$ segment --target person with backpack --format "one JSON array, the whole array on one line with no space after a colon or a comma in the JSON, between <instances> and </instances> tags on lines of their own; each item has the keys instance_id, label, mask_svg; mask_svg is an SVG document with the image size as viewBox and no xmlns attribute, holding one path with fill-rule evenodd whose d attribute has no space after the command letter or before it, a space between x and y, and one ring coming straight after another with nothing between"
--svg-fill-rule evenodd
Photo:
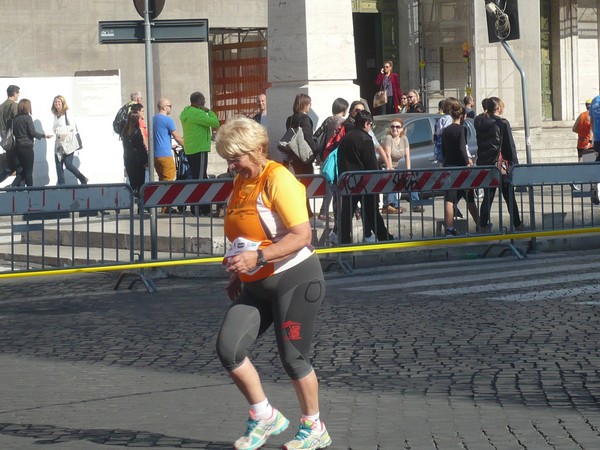
<instances>
[{"instance_id":1,"label":"person with backpack","mask_svg":"<svg viewBox=\"0 0 600 450\"><path fill-rule=\"evenodd\" d=\"M136 104L140 104L143 98L140 91L135 91L130 94L130 101L123 105L118 111L113 121L113 130L117 135L121 136L129 115L131 111L132 106ZM140 123L141 128L146 128L145 124L142 117L142 123Z\"/></svg>"},{"instance_id":2,"label":"person with backpack","mask_svg":"<svg viewBox=\"0 0 600 450\"><path fill-rule=\"evenodd\" d=\"M327 118L314 134L317 141L317 149L320 159L324 163L329 153L325 155L326 146L329 141L340 129L348 110L349 104L344 98L336 98L332 105L332 115ZM332 185L328 184L327 189L326 196L323 201L318 217L319 220L326 221L329 210L329 206L333 198L333 190ZM333 208L335 213L336 208L335 199L334 200Z\"/></svg>"}]
</instances>

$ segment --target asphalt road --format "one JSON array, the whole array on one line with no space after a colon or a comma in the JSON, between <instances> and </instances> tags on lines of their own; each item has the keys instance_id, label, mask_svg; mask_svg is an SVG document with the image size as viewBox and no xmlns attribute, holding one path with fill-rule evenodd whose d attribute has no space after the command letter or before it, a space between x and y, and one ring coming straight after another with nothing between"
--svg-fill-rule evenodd
<instances>
[{"instance_id":1,"label":"asphalt road","mask_svg":"<svg viewBox=\"0 0 600 450\"><path fill-rule=\"evenodd\" d=\"M351 276L327 273L327 298L319 317L313 361L321 382L321 414L334 442L330 449L600 449L600 316L600 292L597 250L583 252L539 254L520 261L512 257L401 265L358 270ZM82 449L159 447L164 448L226 449L244 430L246 405L220 366L214 348L217 330L228 301L223 291L224 279L157 279L158 294L147 294L140 282L131 290L114 291L115 273L2 281L0 285L0 449ZM272 334L268 333L254 349L253 356L270 399L295 424L299 416L294 394L281 368ZM277 449L294 434L294 426L280 436L273 437L264 448Z\"/></svg>"}]
</instances>

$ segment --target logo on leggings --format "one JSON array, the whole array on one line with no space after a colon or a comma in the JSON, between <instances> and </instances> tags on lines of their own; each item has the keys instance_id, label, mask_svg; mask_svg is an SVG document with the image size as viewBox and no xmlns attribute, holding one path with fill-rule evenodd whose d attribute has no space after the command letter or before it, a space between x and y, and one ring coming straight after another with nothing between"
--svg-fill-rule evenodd
<instances>
[{"instance_id":1,"label":"logo on leggings","mask_svg":"<svg viewBox=\"0 0 600 450\"><path fill-rule=\"evenodd\" d=\"M285 339L290 341L297 340L302 340L300 332L301 330L301 324L297 322L291 321L287 321L282 325L282 329L286 333Z\"/></svg>"}]
</instances>

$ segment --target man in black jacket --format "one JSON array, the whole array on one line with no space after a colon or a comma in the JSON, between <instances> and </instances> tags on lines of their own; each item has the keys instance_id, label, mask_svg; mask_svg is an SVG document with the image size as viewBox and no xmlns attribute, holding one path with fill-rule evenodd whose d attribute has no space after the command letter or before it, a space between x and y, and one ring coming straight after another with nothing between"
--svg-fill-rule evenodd
<instances>
[{"instance_id":1,"label":"man in black jacket","mask_svg":"<svg viewBox=\"0 0 600 450\"><path fill-rule=\"evenodd\" d=\"M356 127L347 133L342 139L338 148L338 172L340 176L343 172L369 170L379 170L373 141L369 133L372 127L373 118L369 112L358 112L354 118ZM375 194L364 193L360 195L343 196L341 201L340 238L340 243L352 243L352 215L359 201L361 202L362 210L364 242L375 242L376 238L380 241L393 240L393 236L389 234L378 208L378 200Z\"/></svg>"}]
</instances>

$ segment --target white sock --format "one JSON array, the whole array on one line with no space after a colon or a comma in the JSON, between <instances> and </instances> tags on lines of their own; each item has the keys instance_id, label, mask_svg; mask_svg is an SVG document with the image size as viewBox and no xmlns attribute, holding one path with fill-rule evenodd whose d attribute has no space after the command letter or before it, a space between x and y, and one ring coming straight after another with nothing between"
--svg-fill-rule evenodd
<instances>
[{"instance_id":1,"label":"white sock","mask_svg":"<svg viewBox=\"0 0 600 450\"><path fill-rule=\"evenodd\" d=\"M314 423L319 427L317 428L321 428L320 414L318 411L316 414L312 415L304 415L303 413L301 420L309 420Z\"/></svg>"},{"instance_id":2,"label":"white sock","mask_svg":"<svg viewBox=\"0 0 600 450\"><path fill-rule=\"evenodd\" d=\"M256 419L268 419L272 416L273 412L273 408L270 404L267 398L263 401L256 404L251 405L250 408Z\"/></svg>"}]
</instances>

